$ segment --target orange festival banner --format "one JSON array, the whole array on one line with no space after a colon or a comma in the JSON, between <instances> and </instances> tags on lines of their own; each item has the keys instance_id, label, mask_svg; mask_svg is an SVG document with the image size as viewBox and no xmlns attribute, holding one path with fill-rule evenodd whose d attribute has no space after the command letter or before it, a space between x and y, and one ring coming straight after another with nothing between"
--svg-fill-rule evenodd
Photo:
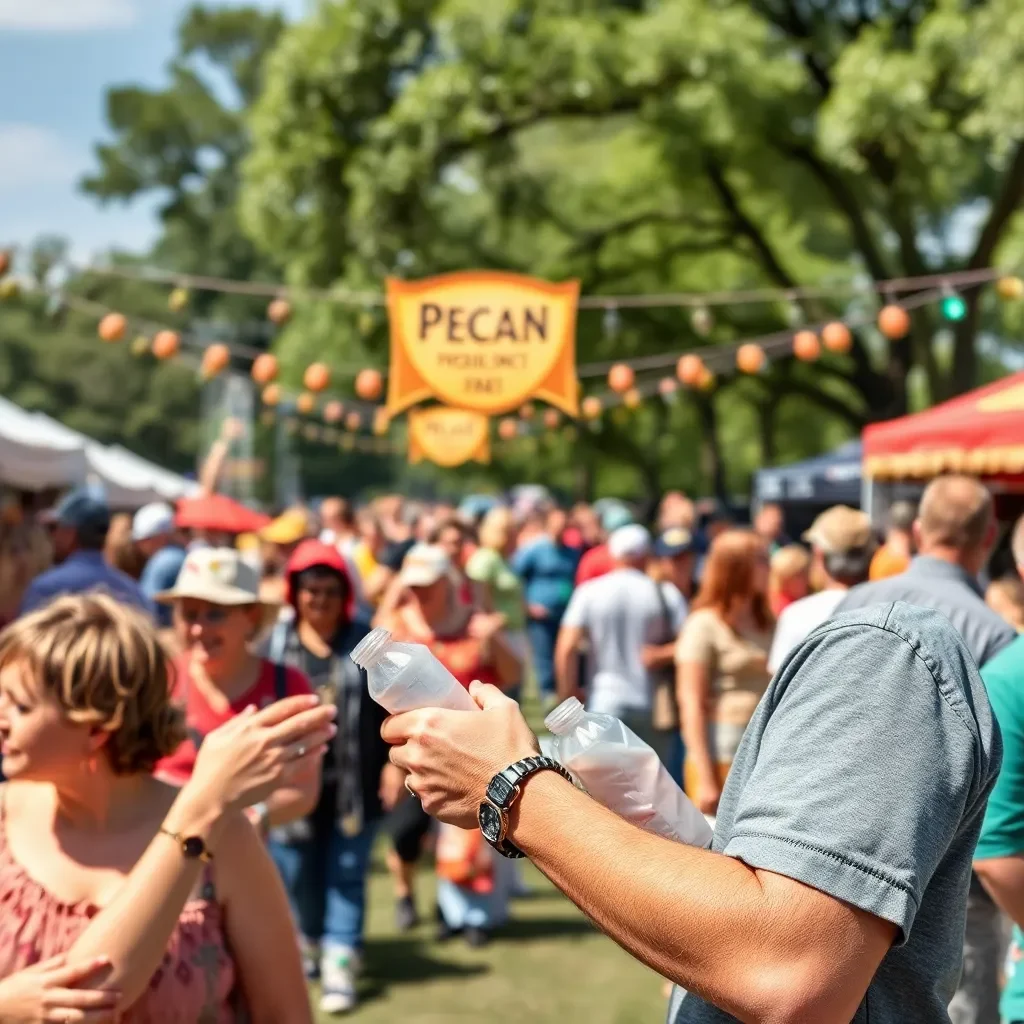
<instances>
[{"instance_id":1,"label":"orange festival banner","mask_svg":"<svg viewBox=\"0 0 1024 1024\"><path fill-rule=\"evenodd\" d=\"M575 336L579 281L554 284L511 273L483 271L453 273L413 282L389 279L387 285L391 342L387 410L391 416L432 397L454 407L491 415L513 410L529 399L540 399L575 417L578 413L578 387L575 369Z\"/></svg>"},{"instance_id":2,"label":"orange festival banner","mask_svg":"<svg viewBox=\"0 0 1024 1024\"><path fill-rule=\"evenodd\" d=\"M477 412L443 406L435 406L420 410L411 410L408 417L408 457L411 464L425 460L450 469L471 460L486 463L490 461L489 417Z\"/></svg>"}]
</instances>

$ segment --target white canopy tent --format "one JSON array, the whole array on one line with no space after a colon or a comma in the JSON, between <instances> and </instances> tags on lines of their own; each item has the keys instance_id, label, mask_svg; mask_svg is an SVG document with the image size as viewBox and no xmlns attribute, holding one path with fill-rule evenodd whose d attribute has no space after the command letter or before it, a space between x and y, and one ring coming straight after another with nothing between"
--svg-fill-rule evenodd
<instances>
[{"instance_id":1,"label":"white canopy tent","mask_svg":"<svg viewBox=\"0 0 1024 1024\"><path fill-rule=\"evenodd\" d=\"M0 397L0 481L27 490L69 487L89 481L97 483L105 489L110 504L116 508L135 508L152 501L173 501L196 492L198 484L162 468L119 446L105 446L41 413L31 413Z\"/></svg>"}]
</instances>

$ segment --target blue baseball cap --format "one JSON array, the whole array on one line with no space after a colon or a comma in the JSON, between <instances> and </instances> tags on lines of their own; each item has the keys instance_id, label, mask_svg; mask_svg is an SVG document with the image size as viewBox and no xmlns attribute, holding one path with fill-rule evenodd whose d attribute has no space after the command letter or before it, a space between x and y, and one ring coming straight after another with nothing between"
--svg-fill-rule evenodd
<instances>
[{"instance_id":1,"label":"blue baseball cap","mask_svg":"<svg viewBox=\"0 0 1024 1024\"><path fill-rule=\"evenodd\" d=\"M666 530L659 535L655 542L654 549L655 556L661 558L673 558L693 550L693 538L689 531L681 527L674 527Z\"/></svg>"},{"instance_id":2,"label":"blue baseball cap","mask_svg":"<svg viewBox=\"0 0 1024 1024\"><path fill-rule=\"evenodd\" d=\"M95 534L105 533L109 529L111 517L109 506L103 494L94 488L80 487L70 492L53 508L44 513L42 517L45 522Z\"/></svg>"},{"instance_id":3,"label":"blue baseball cap","mask_svg":"<svg viewBox=\"0 0 1024 1024\"><path fill-rule=\"evenodd\" d=\"M625 505L616 502L607 504L598 514L602 529L609 534L625 526L632 525L635 521L634 515Z\"/></svg>"}]
</instances>

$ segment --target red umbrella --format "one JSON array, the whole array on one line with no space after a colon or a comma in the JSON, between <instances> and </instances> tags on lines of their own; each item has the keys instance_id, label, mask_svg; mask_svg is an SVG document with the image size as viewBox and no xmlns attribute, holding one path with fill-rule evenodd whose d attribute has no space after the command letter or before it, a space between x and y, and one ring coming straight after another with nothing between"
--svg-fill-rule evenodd
<instances>
[{"instance_id":1,"label":"red umbrella","mask_svg":"<svg viewBox=\"0 0 1024 1024\"><path fill-rule=\"evenodd\" d=\"M235 534L257 532L269 524L272 520L269 516L254 511L237 501L221 494L212 494L183 499L178 503L175 521L179 528L206 530Z\"/></svg>"}]
</instances>

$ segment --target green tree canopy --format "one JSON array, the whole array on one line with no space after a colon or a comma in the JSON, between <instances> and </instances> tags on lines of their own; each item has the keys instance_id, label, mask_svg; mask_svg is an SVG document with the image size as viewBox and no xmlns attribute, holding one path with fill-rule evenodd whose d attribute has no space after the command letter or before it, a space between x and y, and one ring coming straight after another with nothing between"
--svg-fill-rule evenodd
<instances>
[{"instance_id":1,"label":"green tree canopy","mask_svg":"<svg viewBox=\"0 0 1024 1024\"><path fill-rule=\"evenodd\" d=\"M1024 13L1015 2L758 0L490 0L366 0L359 4L328 3L281 35L250 121L254 146L244 165L243 222L261 248L283 262L291 282L377 289L386 274L414 277L463 267L505 267L554 279L580 277L585 294L655 293L870 282L986 266L1017 247L1013 233L1024 188L1024 143L1015 104L1024 89ZM889 350L872 330L860 331L852 354L810 367L782 359L756 379L728 380L713 397L651 407L621 426L610 416L599 433L580 433L635 467L648 485L678 481L680 457L703 442L713 471L715 448L728 445L735 483L758 461L837 439L869 420L905 412L916 374L933 401L968 388L984 375L978 340L983 329L998 331L1000 314L980 292L967 291L967 316L944 338L934 308L916 312L910 340ZM619 330L606 331L599 310L580 317L579 363L683 350L705 343L679 309L619 310ZM384 326L362 331L352 310L320 308L298 318L282 347L384 359ZM711 340L724 341L787 327L791 311L777 303L721 308ZM851 311L846 300L802 300L797 315L811 323Z\"/></svg>"}]
</instances>

